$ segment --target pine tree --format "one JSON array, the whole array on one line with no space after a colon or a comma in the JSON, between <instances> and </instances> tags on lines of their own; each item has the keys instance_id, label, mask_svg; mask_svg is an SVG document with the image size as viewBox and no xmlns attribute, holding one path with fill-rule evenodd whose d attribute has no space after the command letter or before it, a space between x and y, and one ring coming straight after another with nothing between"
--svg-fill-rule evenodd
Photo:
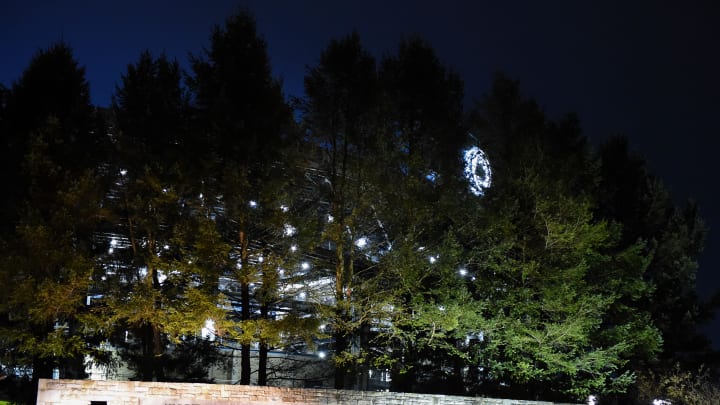
<instances>
[{"instance_id":1,"label":"pine tree","mask_svg":"<svg viewBox=\"0 0 720 405\"><path fill-rule=\"evenodd\" d=\"M650 360L661 346L660 335L640 303L649 296L652 287L642 278L649 259L643 250L643 244L619 245L621 226L595 216L595 164L572 118L557 124L548 121L533 101L522 96L515 82L499 76L489 96L475 113L477 137L488 140L487 150L494 164L494 185L482 200L481 209L464 221L471 226L463 243L471 246L472 262L477 272L474 295L482 311L483 319L477 355L483 369L475 376L482 382L478 390L520 397L581 398L590 393L624 392L633 381L633 370L627 361L638 356Z\"/></svg>"},{"instance_id":2,"label":"pine tree","mask_svg":"<svg viewBox=\"0 0 720 405\"><path fill-rule=\"evenodd\" d=\"M637 363L644 372L648 368L658 368L657 372L668 372L679 362L693 371L709 359L710 344L700 331L703 324L709 320L715 305L700 299L696 291L695 279L698 267L697 259L703 250L707 227L700 215L698 205L690 200L683 208L675 204L669 191L659 178L650 173L643 158L631 152L627 138L615 137L600 145L600 186L598 190L598 213L623 225L621 243L624 247L642 240L645 245L645 254L651 259L642 277L652 285L652 294L641 306L651 314L654 323L663 335L663 346L659 364Z\"/></svg>"},{"instance_id":3,"label":"pine tree","mask_svg":"<svg viewBox=\"0 0 720 405\"><path fill-rule=\"evenodd\" d=\"M0 307L3 320L0 324L0 333L3 349L10 357L2 361L20 368L27 367L31 369L34 384L40 378L51 378L54 368L65 378L84 378L84 356L94 353L91 343L100 331L92 326L98 324L86 303L86 298L91 290L91 279L97 270L96 257L90 237L93 227L105 215L100 205L102 194L97 188L98 176L90 170L80 177L76 177L48 156L51 145L59 130L55 121L51 119L46 128L40 129L33 137L31 149L24 164L30 184L24 209L20 212L15 231L5 237L2 245L3 259L0 265L0 281L12 286Z\"/></svg>"},{"instance_id":4,"label":"pine tree","mask_svg":"<svg viewBox=\"0 0 720 405\"><path fill-rule=\"evenodd\" d=\"M290 205L285 189L295 167L291 161L282 162L286 148L293 145L291 111L284 100L279 82L272 78L265 41L257 35L255 19L245 11L229 17L223 26L215 28L210 39L210 45L203 55L192 60L193 74L191 81L198 118L196 125L204 131L203 136L211 146L204 157L208 175L203 177L205 194L211 199L216 223L225 243L232 247L224 273L239 283L240 291L238 299L240 332L237 336L241 345L241 384L250 384L250 345L258 340L253 328L257 325L254 318L251 286L264 276L260 259L264 248L273 248L277 237L282 237L283 223L277 223L283 213L281 207Z\"/></svg>"},{"instance_id":5,"label":"pine tree","mask_svg":"<svg viewBox=\"0 0 720 405\"><path fill-rule=\"evenodd\" d=\"M92 341L97 331L92 328L92 317L85 305L90 277L96 271L92 229L104 214L100 204L102 192L97 163L101 157L101 140L93 130L95 119L84 70L75 59L69 45L59 43L37 53L21 76L3 96L3 141L7 147L3 152L3 178L7 187L2 216L2 268L0 277L10 285L16 286L0 306L3 353L11 356L2 362L31 370L33 381L51 376L54 368L63 376L84 377L84 355L92 353Z\"/></svg>"},{"instance_id":6,"label":"pine tree","mask_svg":"<svg viewBox=\"0 0 720 405\"><path fill-rule=\"evenodd\" d=\"M114 139L117 152L108 167L115 182L108 196L108 204L114 214L104 233L99 235L99 242L107 250L103 260L105 271L99 283L102 287L102 309L110 324L126 328L126 335L122 336L123 329L118 330L118 344L130 343L130 349L121 352L136 370L138 378L147 381L177 378L164 362L170 364L169 343L189 346L208 320L217 321L219 329L225 318L217 288L229 248L221 242L201 192L201 182L191 175L200 163L187 151L190 135L187 122L188 110L187 98L180 84L181 74L178 64L161 55L157 60L145 51L136 64L129 65L114 99L113 108L116 121ZM140 354L131 349L135 342Z\"/></svg>"},{"instance_id":7,"label":"pine tree","mask_svg":"<svg viewBox=\"0 0 720 405\"><path fill-rule=\"evenodd\" d=\"M362 298L357 299L354 293L360 276L374 266L368 259L374 252L387 247L385 238L381 237L381 224L375 218L375 187L373 182L382 166L378 166L378 140L382 130L378 127L379 91L374 58L363 48L357 32L339 40L333 40L321 54L319 64L310 69L305 79L306 102L303 106L304 124L312 140L313 156L316 156L318 178L315 191L321 218L318 248L323 250L322 260L317 263L318 268L330 271L334 286L332 306L324 307L323 314L331 324L334 348L335 372L335 387L339 389L351 386L350 374L360 349L359 334L363 320Z\"/></svg>"}]
</instances>

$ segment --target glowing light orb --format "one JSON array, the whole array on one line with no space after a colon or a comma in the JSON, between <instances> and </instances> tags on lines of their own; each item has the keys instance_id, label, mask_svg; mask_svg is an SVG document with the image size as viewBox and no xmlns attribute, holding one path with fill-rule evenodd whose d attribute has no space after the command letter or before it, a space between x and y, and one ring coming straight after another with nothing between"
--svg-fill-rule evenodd
<instances>
[{"instance_id":1,"label":"glowing light orb","mask_svg":"<svg viewBox=\"0 0 720 405\"><path fill-rule=\"evenodd\" d=\"M286 237L289 237L295 235L297 231L297 228L289 224L285 224L283 228L283 232Z\"/></svg>"},{"instance_id":2,"label":"glowing light orb","mask_svg":"<svg viewBox=\"0 0 720 405\"><path fill-rule=\"evenodd\" d=\"M203 338L213 341L215 337L215 324L214 320L208 318L205 322L204 326L201 330L201 334Z\"/></svg>"},{"instance_id":3,"label":"glowing light orb","mask_svg":"<svg viewBox=\"0 0 720 405\"><path fill-rule=\"evenodd\" d=\"M359 248L361 249L367 246L368 242L368 240L366 237L362 237L355 241L355 245Z\"/></svg>"},{"instance_id":4,"label":"glowing light orb","mask_svg":"<svg viewBox=\"0 0 720 405\"><path fill-rule=\"evenodd\" d=\"M470 184L470 191L477 196L482 196L487 188L491 187L491 182L492 174L489 162L485 154L480 148L474 146L464 152L464 163L465 161L464 174Z\"/></svg>"}]
</instances>

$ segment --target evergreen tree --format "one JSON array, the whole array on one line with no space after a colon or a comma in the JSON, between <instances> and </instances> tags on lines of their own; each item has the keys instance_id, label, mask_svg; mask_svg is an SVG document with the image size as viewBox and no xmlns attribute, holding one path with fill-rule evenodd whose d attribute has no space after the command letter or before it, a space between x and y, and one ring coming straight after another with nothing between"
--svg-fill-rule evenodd
<instances>
[{"instance_id":1,"label":"evergreen tree","mask_svg":"<svg viewBox=\"0 0 720 405\"><path fill-rule=\"evenodd\" d=\"M272 247L277 237L282 235L283 223L277 224L282 215L281 206L289 204L285 188L295 167L290 161L282 162L287 146L293 146L291 127L292 114L283 97L280 83L272 78L265 41L257 35L255 19L245 11L227 18L223 27L216 27L211 35L209 47L202 56L192 59L193 74L191 80L198 116L197 127L204 130L203 136L211 147L206 150L207 176L203 177L205 194L211 199L217 225L225 243L232 247L229 257L229 263L224 272L240 284L239 305L241 356L241 384L250 384L250 351L252 343L256 341L251 285L259 281L263 274L259 260L263 248Z\"/></svg>"},{"instance_id":2,"label":"evergreen tree","mask_svg":"<svg viewBox=\"0 0 720 405\"><path fill-rule=\"evenodd\" d=\"M63 376L84 377L84 355L91 353L94 330L85 303L89 287L88 281L95 269L92 229L103 215L99 202L102 194L100 177L96 168L102 154L102 141L94 132L95 120L84 69L78 65L69 46L61 42L37 53L19 79L2 96L2 134L3 140L2 179L6 187L2 213L2 280L15 287L0 306L3 352L10 357L2 362L31 370L33 380L51 377L54 368Z\"/></svg>"},{"instance_id":3,"label":"evergreen tree","mask_svg":"<svg viewBox=\"0 0 720 405\"><path fill-rule=\"evenodd\" d=\"M366 259L379 249L387 248L387 241L381 237L382 223L377 221L374 202L376 197L375 177L382 166L378 166L378 140L383 129L378 127L379 91L374 58L363 48L357 32L339 40L333 40L321 54L319 64L309 70L305 78L306 102L303 106L304 122L311 139L317 161L316 198L319 204L318 211L321 217L318 248L324 251L317 270L326 269L331 272L334 286L332 306L325 307L324 316L331 322L335 365L335 388L342 389L352 385L351 374L359 349L359 332L363 317L362 298L356 299L355 292L360 274L365 274L374 264Z\"/></svg>"},{"instance_id":4,"label":"evergreen tree","mask_svg":"<svg viewBox=\"0 0 720 405\"><path fill-rule=\"evenodd\" d=\"M459 77L439 61L433 49L418 37L401 42L397 54L384 57L379 73L383 94L382 114L385 127L383 143L382 179L376 188L382 204L377 204L377 215L382 219L386 236L393 249L382 256L377 266L385 289L381 289L392 302L384 306L393 310L386 315L392 326L377 335L376 343L393 354L389 359L393 369L392 390L417 391L429 392L441 386L444 392L464 392L459 378L453 378L462 367L464 355L456 348L464 339L476 312L468 304L467 290L463 279L458 272L463 263L452 235L452 212L463 208L462 199L464 188L460 183L462 148L467 144L468 136L463 121L463 84Z\"/></svg>"},{"instance_id":5,"label":"evergreen tree","mask_svg":"<svg viewBox=\"0 0 720 405\"><path fill-rule=\"evenodd\" d=\"M188 151L187 98L180 84L181 74L178 64L167 60L163 55L156 59L145 51L135 65L129 65L114 99L113 108L117 122L115 138L116 154L109 168L116 182L108 197L108 204L115 213L100 242L107 250L103 278L97 282L103 286L103 309L111 325L123 325L131 334L119 337L118 344L130 343L130 349L123 352L142 381L176 379L168 365L170 361L169 343L173 341L179 347L188 346L208 321L217 321L219 329L224 321L224 312L219 307L218 280L225 263L228 247L220 240L202 194L200 182L191 175L198 164ZM131 349L136 341L140 354Z\"/></svg>"},{"instance_id":6,"label":"evergreen tree","mask_svg":"<svg viewBox=\"0 0 720 405\"><path fill-rule=\"evenodd\" d=\"M710 359L707 354L711 352L709 341L702 334L699 328L710 319L715 305L700 299L696 291L695 279L698 267L697 260L703 249L707 227L699 213L698 205L690 201L683 207L677 206L661 180L649 172L643 158L630 152L627 138L615 137L600 145L600 186L598 190L598 214L624 225L620 244L629 245L639 240L644 241L646 248L645 254L651 258L642 277L652 286L652 294L641 306L652 315L653 322L662 333L663 345L658 364L637 364L641 369L659 368L658 373L669 372L679 362L692 371Z\"/></svg>"},{"instance_id":7,"label":"evergreen tree","mask_svg":"<svg viewBox=\"0 0 720 405\"><path fill-rule=\"evenodd\" d=\"M628 359L635 358L651 359L660 347L661 339L648 314L640 304L652 290L642 277L649 259L643 250L643 244L618 245L621 227L594 216L595 165L573 120L554 124L546 119L535 103L519 94L517 83L498 76L491 93L475 113L476 133L480 139L487 139L487 149L494 166L495 182L483 200L479 210L463 222L474 225L463 238L471 247L471 261L478 274L474 293L483 315L482 337L477 354L483 369L475 375L483 384L477 389L513 396L555 398L569 397L582 398L591 393L624 392L634 379Z\"/></svg>"},{"instance_id":8,"label":"evergreen tree","mask_svg":"<svg viewBox=\"0 0 720 405\"><path fill-rule=\"evenodd\" d=\"M94 111L90 102L89 87L85 77L85 69L74 59L72 49L66 43L60 42L37 52L19 79L15 81L10 89L3 92L3 121L1 127L3 142L1 179L5 187L1 223L11 231L22 208L30 182L22 168L25 156L29 153L32 143L32 134L46 126L50 117L55 120L53 147L48 151L58 163L78 174L83 172L85 168L94 167L101 159L101 153L87 153L91 150L102 151L101 140L93 131Z\"/></svg>"},{"instance_id":9,"label":"evergreen tree","mask_svg":"<svg viewBox=\"0 0 720 405\"><path fill-rule=\"evenodd\" d=\"M440 174L453 173L457 167L459 150L466 144L467 136L463 123L463 105L464 89L462 79L439 60L431 46L421 38L413 37L400 43L397 54L387 56L383 59L379 72L379 76L386 98L385 102L387 121L406 155L405 163L410 175L424 177L432 173Z\"/></svg>"},{"instance_id":10,"label":"evergreen tree","mask_svg":"<svg viewBox=\"0 0 720 405\"><path fill-rule=\"evenodd\" d=\"M95 225L105 214L100 206L101 194L97 187L98 177L91 169L78 178L49 157L51 145L59 130L55 121L51 119L46 128L40 129L33 138L31 149L24 164L30 184L26 200L13 233L5 236L2 246L2 261L0 265L0 281L11 287L0 305L0 339L3 351L7 356L2 363L21 369L25 367L32 371L33 385L40 378L51 378L55 368L63 378L81 378L85 376L85 355L93 354L92 342L99 330L93 326L98 324L85 301L91 289L91 279L97 270L96 258L90 236Z\"/></svg>"}]
</instances>

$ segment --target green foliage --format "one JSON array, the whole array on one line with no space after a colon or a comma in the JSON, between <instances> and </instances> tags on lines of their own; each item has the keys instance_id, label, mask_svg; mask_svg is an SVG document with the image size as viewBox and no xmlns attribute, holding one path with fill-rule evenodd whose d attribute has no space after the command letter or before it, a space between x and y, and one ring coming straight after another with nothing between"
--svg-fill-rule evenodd
<instances>
[{"instance_id":1,"label":"green foliage","mask_svg":"<svg viewBox=\"0 0 720 405\"><path fill-rule=\"evenodd\" d=\"M469 261L477 273L473 291L475 300L483 303L482 320L477 328L484 333L476 358L484 368L477 378L478 389L531 398L538 395L554 398L583 398L592 393L625 392L635 379L628 361L639 358L652 359L661 346L662 339L641 303L652 294L652 287L644 277L650 258L643 243L620 245L620 226L595 215L594 183L586 180L597 178L596 169L581 137L570 121L558 124L547 122L532 100L524 99L517 90L517 84L500 77L496 81L493 91L475 112L474 125L490 144L489 153L493 159L497 181L476 210L462 216L459 238L470 250Z\"/></svg>"},{"instance_id":2,"label":"green foliage","mask_svg":"<svg viewBox=\"0 0 720 405\"><path fill-rule=\"evenodd\" d=\"M628 334L606 338L599 347L596 339L619 292L609 292L587 280L592 273L609 270L612 263L605 251L613 241L607 223L593 221L587 201L553 193L544 194L535 181L521 183L520 195L532 201L526 212L516 206L503 215L507 205L501 204L500 213L486 212L490 223L479 239L502 238L501 248L478 245L472 261L478 263L477 299L484 301L487 326L481 327L486 339L481 356L494 377L515 384L535 386L541 384L551 391L556 390L579 398L608 389L620 375L627 385L630 381L623 372L623 354L640 344L638 337ZM639 330L626 325L616 325L627 332Z\"/></svg>"},{"instance_id":3,"label":"green foliage","mask_svg":"<svg viewBox=\"0 0 720 405\"><path fill-rule=\"evenodd\" d=\"M690 371L682 368L677 363L672 369L659 373L648 371L641 374L638 380L639 399L648 402L658 398L668 400L674 404L680 404L695 405L717 403L720 399L720 387L709 371L702 366L696 371Z\"/></svg>"},{"instance_id":4,"label":"green foliage","mask_svg":"<svg viewBox=\"0 0 720 405\"><path fill-rule=\"evenodd\" d=\"M431 46L417 37L407 40L378 64L355 33L330 43L305 78L306 99L300 102L300 131L271 71L266 46L251 15L241 11L213 30L206 52L192 59L187 88L178 63L143 52L122 78L102 132L106 137L93 136L94 119L83 72L64 43L38 54L13 89L0 88L0 127L10 135L2 172L19 178L6 203L0 245L0 282L14 287L0 305L0 364L32 369L34 379L60 366L65 375L80 375L84 354L109 366L114 361L104 345L109 340L140 379L205 381L208 368L223 361L218 343L241 349L241 383L250 384L250 347L259 346L258 385L267 384L269 350L331 343L337 388L368 388L367 376L374 367L393 372L391 389L571 401L595 394L620 398L634 386L642 400L658 394L692 404L716 400L717 390L706 375L669 367L677 361L692 363L681 351L710 352L697 330L714 308L697 297L693 282L707 229L694 203L678 209L667 191L620 139L610 140L594 153L573 114L551 122L535 101L522 95L517 82L499 75L484 100L465 114L462 80L439 60ZM461 148L476 143L488 153L494 172L493 185L481 199L468 192L461 168ZM213 323L216 340L198 337L206 323Z\"/></svg>"},{"instance_id":5,"label":"green foliage","mask_svg":"<svg viewBox=\"0 0 720 405\"><path fill-rule=\"evenodd\" d=\"M248 12L238 12L214 29L205 53L192 59L193 75L190 80L197 118L193 125L199 128L208 146L202 149L202 192L207 195L208 213L213 219L221 242L229 248L222 266L223 275L237 282L239 291L228 295L229 302L237 309L224 320L222 330L225 337L239 343L241 351L241 384L250 384L250 344L260 344L260 365L258 371L258 384L265 385L267 375L266 362L268 349L281 341L280 336L287 325L272 319L273 308L280 306L278 269L297 267L297 258L288 254L292 240L285 233L288 226L292 226L293 216L288 212L292 203L291 181L295 180L297 167L295 148L297 140L290 109L283 97L280 83L272 77L265 41L256 33L256 21ZM251 285L261 285L257 292L251 291Z\"/></svg>"},{"instance_id":6,"label":"green foliage","mask_svg":"<svg viewBox=\"0 0 720 405\"><path fill-rule=\"evenodd\" d=\"M14 232L2 235L0 267L0 282L11 286L0 303L0 362L14 370L30 369L33 381L50 377L53 369L57 368L64 377L84 376L82 358L93 351L92 345L100 331L85 327L84 321L94 322L95 316L84 304L93 276L98 269L90 238L92 230L105 212L99 205L98 178L91 169L76 176L49 152L48 140L57 139L63 133L56 120L50 120L45 126L32 135L32 142L24 163L29 186L26 192L26 208L20 212Z\"/></svg>"}]
</instances>

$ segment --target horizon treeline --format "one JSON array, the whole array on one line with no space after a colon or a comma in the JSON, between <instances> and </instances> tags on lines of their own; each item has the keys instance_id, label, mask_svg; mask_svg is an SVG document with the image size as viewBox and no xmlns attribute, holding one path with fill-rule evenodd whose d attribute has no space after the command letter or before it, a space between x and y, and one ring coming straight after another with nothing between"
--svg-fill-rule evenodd
<instances>
[{"instance_id":1,"label":"horizon treeline","mask_svg":"<svg viewBox=\"0 0 720 405\"><path fill-rule=\"evenodd\" d=\"M251 14L239 12L211 31L207 47L190 58L188 72L166 56L142 52L119 79L110 109L92 106L85 71L66 42L39 51L11 87L0 87L0 118L3 197L0 226L0 284L5 285L0 311L0 388L14 400L31 402L38 378L84 378L87 362L112 370L125 363L136 379L150 381L208 381L208 369L226 361L221 349L232 348L240 352L240 384L281 384L267 359L270 351L326 350L334 389L368 389L370 372L383 370L393 391L569 401L597 395L606 400L646 403L656 396L684 402L717 397L715 354L701 328L711 317L718 301L703 302L695 291L695 279L707 229L695 203L677 207L668 190L623 137L613 137L596 146L589 143L575 114L551 121L533 99L522 93L518 82L498 73L481 101L465 109L463 82L424 39L411 36L379 60L365 49L357 32L331 41L306 73L304 97L288 101L272 71L265 43Z\"/></svg>"}]
</instances>

